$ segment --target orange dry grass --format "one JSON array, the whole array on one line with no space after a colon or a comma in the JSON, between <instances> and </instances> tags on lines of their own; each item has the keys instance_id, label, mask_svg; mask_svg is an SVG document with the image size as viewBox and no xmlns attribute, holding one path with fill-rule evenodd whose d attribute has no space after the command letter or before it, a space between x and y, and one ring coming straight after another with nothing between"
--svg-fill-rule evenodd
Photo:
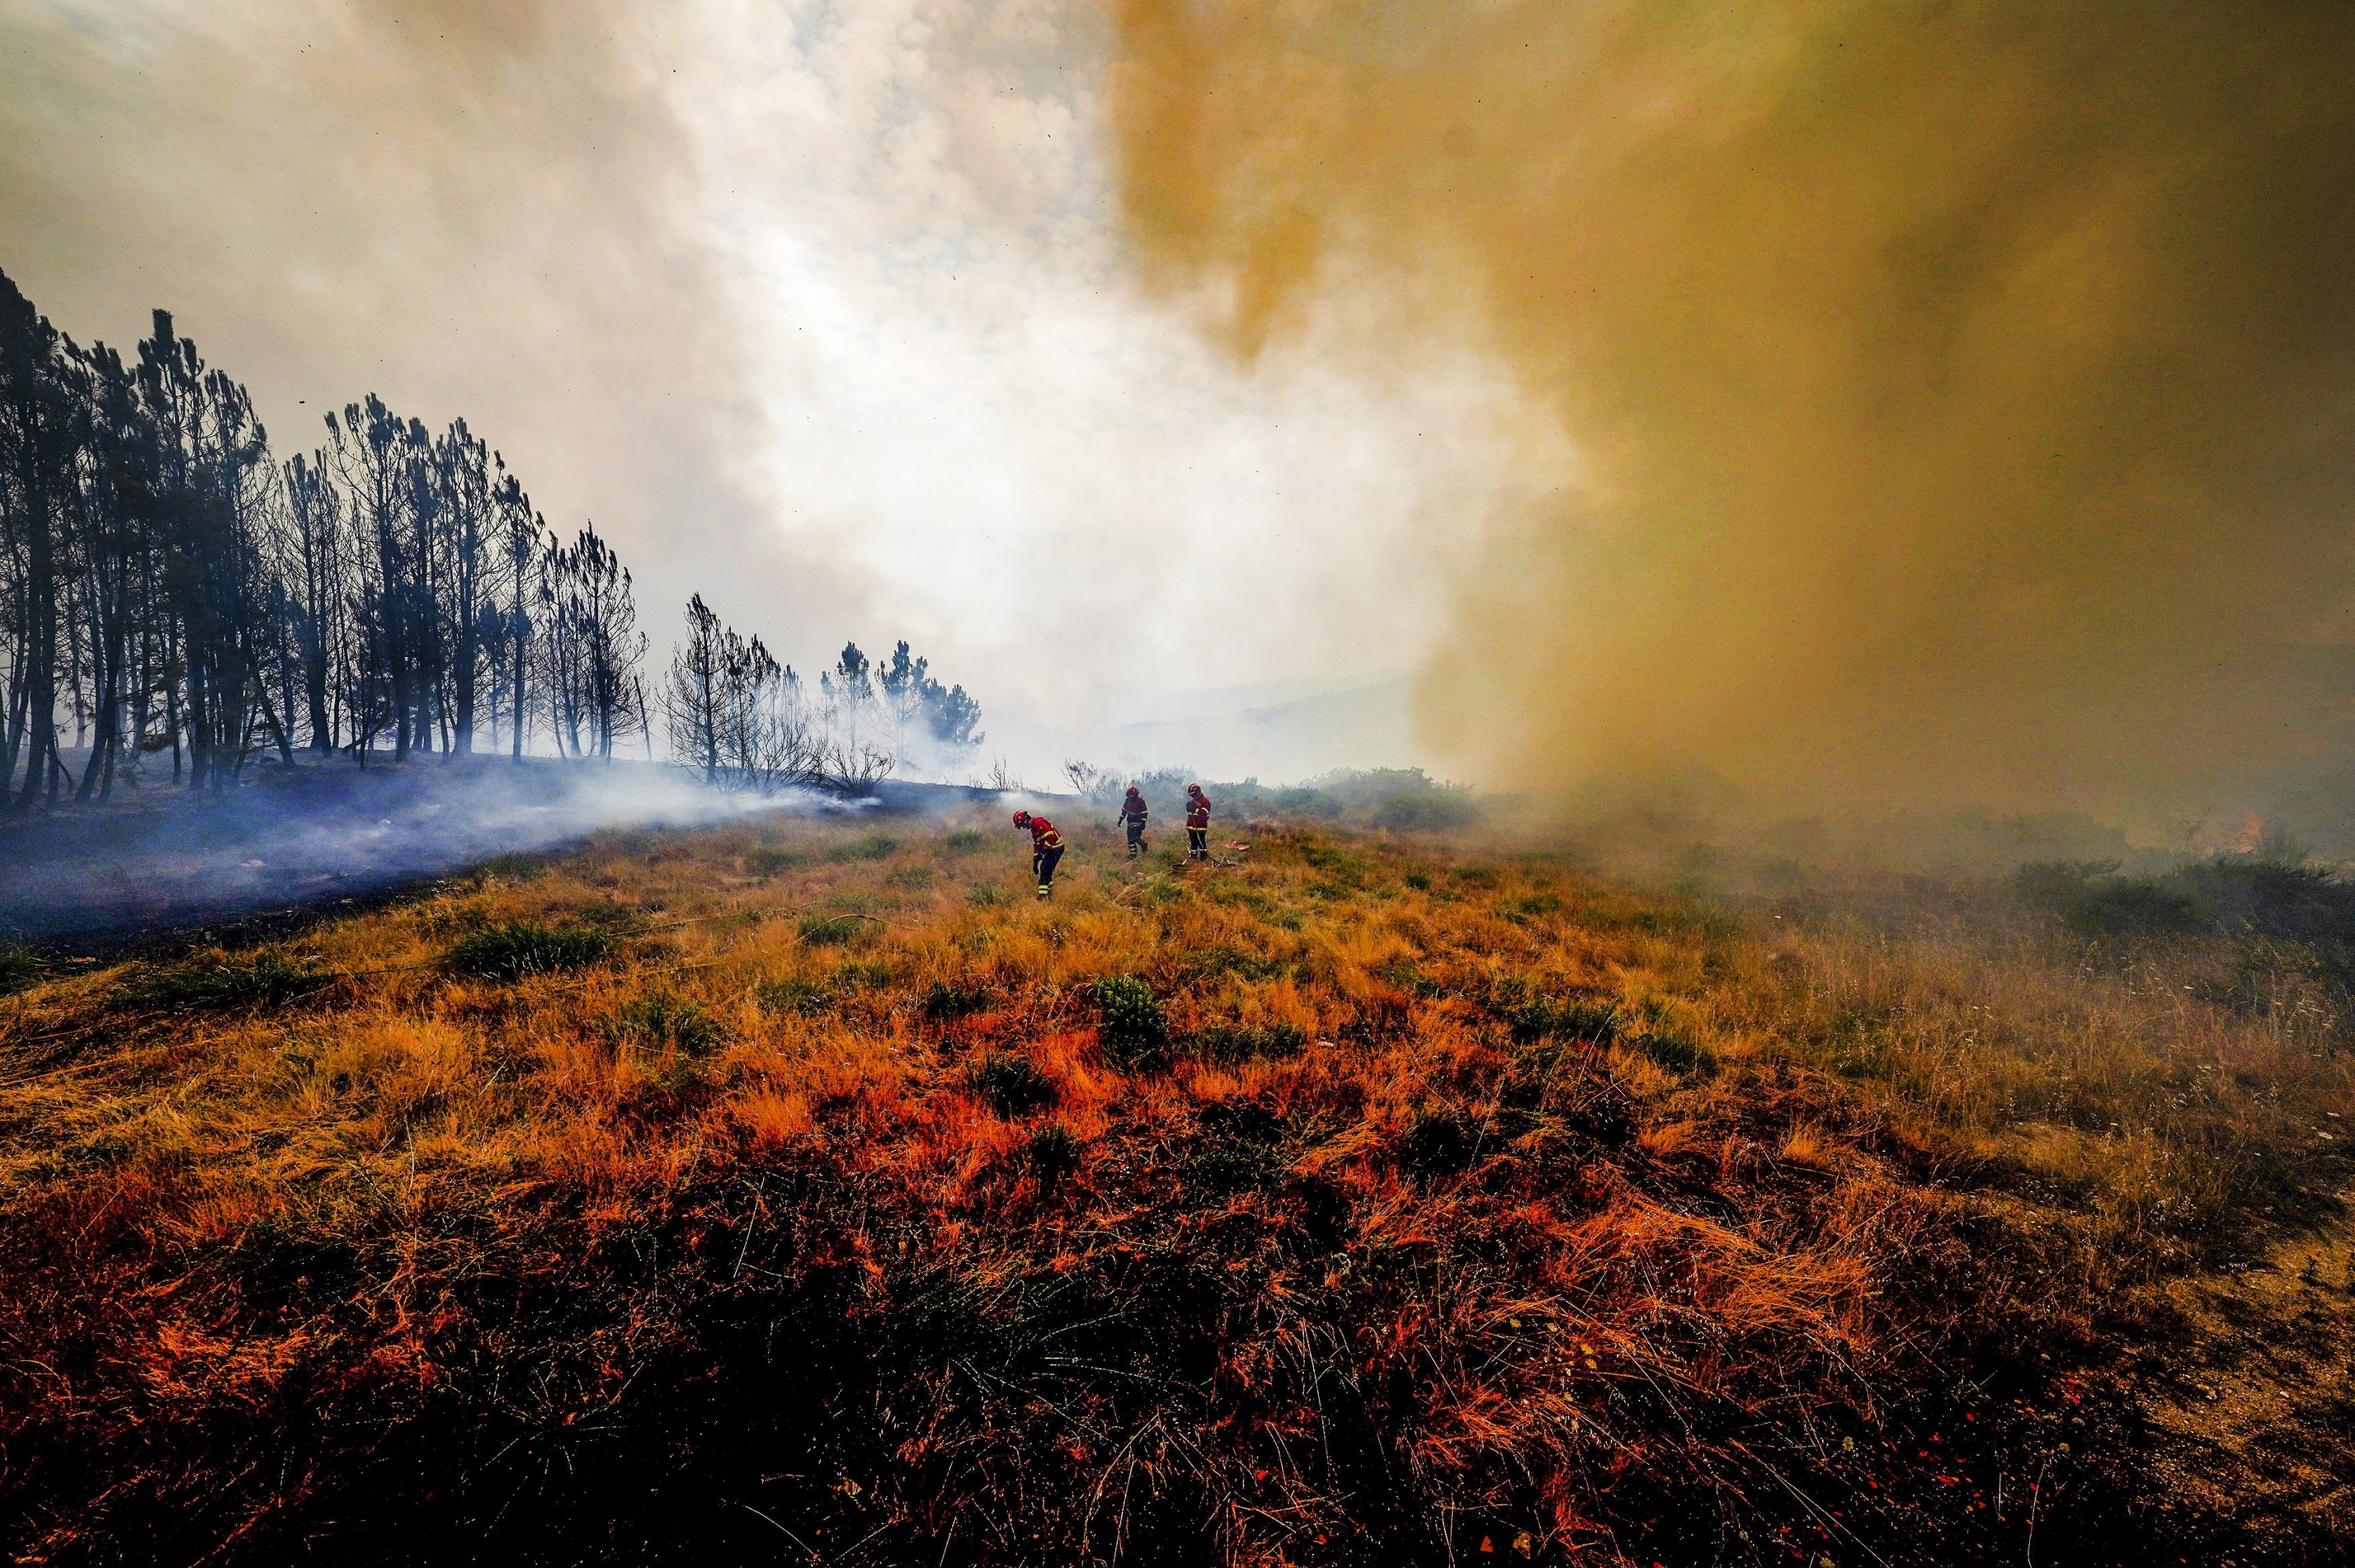
<instances>
[{"instance_id":1,"label":"orange dry grass","mask_svg":"<svg viewBox=\"0 0 2355 1568\"><path fill-rule=\"evenodd\" d=\"M768 824L602 842L544 864L497 865L401 909L319 927L287 954L338 979L277 1012L141 1015L115 1003L121 971L52 984L6 1005L0 1313L11 1369L0 1453L27 1561L275 1561L325 1544L338 1560L658 1561L776 1552L826 1561L1437 1562L1452 1552L1615 1562L1926 1549L1952 1561L2016 1553L2029 1478L2071 1474L2051 1420L2078 1396L2026 1359L2097 1332L2116 1289L2169 1268L2304 1184L2315 1112L2355 1107L2328 1043L2128 977L2072 972L2025 952L1740 924L1595 883L1551 863L1303 831L1263 831L1245 867L1127 866L1085 836L1053 906L1034 905L993 826ZM440 960L464 933L514 920L594 923L621 939L613 963L507 985L454 978ZM1091 987L1108 974L1150 980L1172 1037L1166 1064L1108 1061ZM1052 1103L1003 1116L976 1074L994 1056L1028 1063ZM2090 1503L2073 1529L2127 1552Z\"/></svg>"}]
</instances>

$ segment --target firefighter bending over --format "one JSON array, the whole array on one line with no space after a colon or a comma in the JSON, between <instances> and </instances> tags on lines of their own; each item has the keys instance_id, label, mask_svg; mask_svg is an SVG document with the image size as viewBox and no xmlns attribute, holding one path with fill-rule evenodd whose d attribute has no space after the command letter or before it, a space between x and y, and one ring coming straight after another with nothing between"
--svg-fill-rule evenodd
<instances>
[{"instance_id":1,"label":"firefighter bending over","mask_svg":"<svg viewBox=\"0 0 2355 1568\"><path fill-rule=\"evenodd\" d=\"M1046 818L1022 810L1014 813L1013 823L1018 829L1028 829L1033 839L1033 871L1038 883L1038 897L1043 900L1050 897L1053 874L1064 850L1063 837Z\"/></svg>"},{"instance_id":2,"label":"firefighter bending over","mask_svg":"<svg viewBox=\"0 0 2355 1568\"><path fill-rule=\"evenodd\" d=\"M1141 858L1147 849L1145 833L1147 817L1146 803L1137 786L1132 785L1127 788L1119 813L1121 821L1125 831L1127 854L1132 860Z\"/></svg>"},{"instance_id":3,"label":"firefighter bending over","mask_svg":"<svg viewBox=\"0 0 2355 1568\"><path fill-rule=\"evenodd\" d=\"M1211 802L1199 783L1188 783L1186 793L1186 826L1188 834L1189 861L1209 861L1208 835L1211 818Z\"/></svg>"}]
</instances>

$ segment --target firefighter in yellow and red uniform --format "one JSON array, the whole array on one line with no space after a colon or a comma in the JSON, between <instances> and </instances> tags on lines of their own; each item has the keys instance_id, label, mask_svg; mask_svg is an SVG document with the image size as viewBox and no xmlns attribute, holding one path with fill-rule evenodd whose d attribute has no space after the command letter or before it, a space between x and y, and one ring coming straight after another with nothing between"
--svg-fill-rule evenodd
<instances>
[{"instance_id":1,"label":"firefighter in yellow and red uniform","mask_svg":"<svg viewBox=\"0 0 2355 1568\"><path fill-rule=\"evenodd\" d=\"M1060 833L1049 820L1023 810L1014 813L1013 823L1018 829L1028 829L1033 840L1033 871L1038 883L1038 896L1041 899L1050 899L1054 871L1064 852L1064 842Z\"/></svg>"},{"instance_id":2,"label":"firefighter in yellow and red uniform","mask_svg":"<svg viewBox=\"0 0 2355 1568\"><path fill-rule=\"evenodd\" d=\"M1186 792L1186 827L1188 834L1189 861L1209 861L1208 834L1211 819L1211 801L1199 783L1188 783Z\"/></svg>"}]
</instances>

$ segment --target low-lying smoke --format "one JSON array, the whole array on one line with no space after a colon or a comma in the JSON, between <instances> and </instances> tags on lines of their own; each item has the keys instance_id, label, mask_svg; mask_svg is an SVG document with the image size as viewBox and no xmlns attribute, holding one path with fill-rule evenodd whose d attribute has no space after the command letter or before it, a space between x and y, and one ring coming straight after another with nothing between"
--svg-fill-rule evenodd
<instances>
[{"instance_id":1,"label":"low-lying smoke","mask_svg":"<svg viewBox=\"0 0 2355 1568\"><path fill-rule=\"evenodd\" d=\"M1740 4L1120 0L1114 100L1129 232L1164 289L1199 302L1245 356L1337 296L1378 292L1419 330L1476 334L1514 366L1566 471L1548 503L1496 524L1487 555L1467 564L1457 634L1423 690L1428 718L1487 778L1524 784L1699 758L1766 798L2131 808L2212 802L2284 771L2342 764L2355 666L2348 514L2355 461L2355 8L2104 0L1748 0ZM1369 364L1413 339L1363 343Z\"/></svg>"},{"instance_id":2,"label":"low-lying smoke","mask_svg":"<svg viewBox=\"0 0 2355 1568\"><path fill-rule=\"evenodd\" d=\"M600 764L483 758L408 768L305 767L216 799L173 796L143 807L96 815L28 819L0 829L0 939L48 940L69 936L115 943L160 930L301 907L323 907L451 873L495 855L546 850L603 830L699 826L764 810L830 810L856 808L811 791L730 792L709 789L687 770L641 763Z\"/></svg>"}]
</instances>

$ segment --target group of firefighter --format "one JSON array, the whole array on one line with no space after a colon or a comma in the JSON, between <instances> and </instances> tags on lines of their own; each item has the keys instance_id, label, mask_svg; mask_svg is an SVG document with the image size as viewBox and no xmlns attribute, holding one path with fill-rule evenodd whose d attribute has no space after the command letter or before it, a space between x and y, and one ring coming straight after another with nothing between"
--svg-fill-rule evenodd
<instances>
[{"instance_id":1,"label":"group of firefighter","mask_svg":"<svg viewBox=\"0 0 2355 1568\"><path fill-rule=\"evenodd\" d=\"M1062 835L1048 819L1025 810L1015 812L1012 822L1018 829L1027 829L1032 836L1033 867L1039 899L1050 898L1054 872L1066 848ZM1188 863L1209 861L1208 841L1211 817L1211 801L1199 783L1188 783L1186 788L1186 824ZM1128 785L1119 812L1130 860L1140 859L1146 852L1146 829L1148 807L1139 787Z\"/></svg>"}]
</instances>

